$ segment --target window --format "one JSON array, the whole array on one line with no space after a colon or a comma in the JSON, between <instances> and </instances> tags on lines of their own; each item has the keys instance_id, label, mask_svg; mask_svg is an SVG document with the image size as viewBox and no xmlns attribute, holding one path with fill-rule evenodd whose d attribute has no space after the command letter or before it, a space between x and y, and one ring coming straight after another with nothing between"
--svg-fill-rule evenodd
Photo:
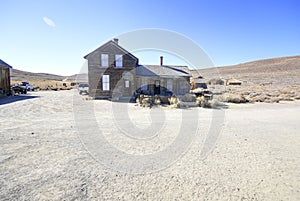
<instances>
[{"instance_id":1,"label":"window","mask_svg":"<svg viewBox=\"0 0 300 201\"><path fill-rule=\"evenodd\" d=\"M160 87L160 80L155 80L155 87Z\"/></svg>"},{"instance_id":2,"label":"window","mask_svg":"<svg viewBox=\"0 0 300 201\"><path fill-rule=\"evenodd\" d=\"M102 78L102 90L105 91L109 91L110 85L109 87L110 83L110 79L109 75L103 75Z\"/></svg>"},{"instance_id":3,"label":"window","mask_svg":"<svg viewBox=\"0 0 300 201\"><path fill-rule=\"evenodd\" d=\"M129 88L130 86L130 81L129 80L125 80L125 88Z\"/></svg>"},{"instance_id":4,"label":"window","mask_svg":"<svg viewBox=\"0 0 300 201\"><path fill-rule=\"evenodd\" d=\"M141 90L144 91L148 90L148 86L147 79L146 78L142 78Z\"/></svg>"},{"instance_id":5,"label":"window","mask_svg":"<svg viewBox=\"0 0 300 201\"><path fill-rule=\"evenodd\" d=\"M109 64L108 59L108 54L101 54L101 66L104 67L108 67L108 62Z\"/></svg>"},{"instance_id":6,"label":"window","mask_svg":"<svg viewBox=\"0 0 300 201\"><path fill-rule=\"evenodd\" d=\"M190 86L188 82L184 80L180 80L179 83L179 92L180 94L184 94L188 92L190 88Z\"/></svg>"},{"instance_id":7,"label":"window","mask_svg":"<svg viewBox=\"0 0 300 201\"><path fill-rule=\"evenodd\" d=\"M172 79L167 79L167 88L169 91L173 91L173 83Z\"/></svg>"},{"instance_id":8,"label":"window","mask_svg":"<svg viewBox=\"0 0 300 201\"><path fill-rule=\"evenodd\" d=\"M123 64L122 59L122 55L115 55L115 60L117 69L118 68L122 68L123 67L122 62Z\"/></svg>"}]
</instances>

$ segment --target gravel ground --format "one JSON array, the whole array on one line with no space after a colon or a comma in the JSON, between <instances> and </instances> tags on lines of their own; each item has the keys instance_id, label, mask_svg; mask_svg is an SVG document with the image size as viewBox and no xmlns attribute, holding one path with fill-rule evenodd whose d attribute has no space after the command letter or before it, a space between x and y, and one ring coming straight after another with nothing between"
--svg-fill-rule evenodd
<instances>
[{"instance_id":1,"label":"gravel ground","mask_svg":"<svg viewBox=\"0 0 300 201\"><path fill-rule=\"evenodd\" d=\"M296 101L287 103L271 104L261 103L238 105L229 105L229 109L220 109L218 114L224 113L225 117L214 148L206 158L200 157L212 124L215 110L199 108L181 109L158 108L148 109L138 107L133 104L111 102L103 100L84 100L74 91L32 92L22 100L12 99L8 101L0 100L0 200L300 200L299 186L300 138L299 128L300 110L300 103ZM171 147L182 125L182 119L185 113L190 114L188 122L197 122L197 129L194 136L188 134L191 130L185 129L187 140L183 137L181 143L187 147L181 156L172 158L181 150L173 149L167 158L161 158L159 164L153 164L153 171L149 170L135 174L140 161L135 161L136 166L129 170L126 166L133 156L147 157ZM108 143L121 152L126 153L126 158L109 155L101 161L93 149L87 145L94 135L84 135L78 124L79 119L91 120L86 111L80 114L79 108L93 107L92 114ZM127 124L129 119L142 133L153 125L160 125L162 128L148 138L131 137L127 129L133 129ZM160 124L161 114L165 115L166 122ZM73 102L80 103L81 107L74 108ZM127 108L126 115L117 108ZM170 159L174 160L170 165L163 164ZM106 151L106 145L100 144L101 148ZM161 165L159 170L155 170L155 165ZM115 166L110 166L109 162L113 162ZM189 128L193 129L192 123Z\"/></svg>"}]
</instances>

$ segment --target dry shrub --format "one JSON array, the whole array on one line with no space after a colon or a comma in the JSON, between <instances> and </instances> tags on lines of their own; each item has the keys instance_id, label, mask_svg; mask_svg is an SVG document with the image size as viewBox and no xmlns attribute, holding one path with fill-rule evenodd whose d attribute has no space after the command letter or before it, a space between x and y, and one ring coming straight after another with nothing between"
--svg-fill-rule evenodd
<instances>
[{"instance_id":1,"label":"dry shrub","mask_svg":"<svg viewBox=\"0 0 300 201\"><path fill-rule=\"evenodd\" d=\"M260 94L256 96L249 99L250 102L266 102L266 100L270 99L270 97L264 94Z\"/></svg>"},{"instance_id":2,"label":"dry shrub","mask_svg":"<svg viewBox=\"0 0 300 201\"><path fill-rule=\"evenodd\" d=\"M94 98L89 96L85 96L87 97L83 97L83 100L89 101L90 100L94 100Z\"/></svg>"},{"instance_id":3,"label":"dry shrub","mask_svg":"<svg viewBox=\"0 0 300 201\"><path fill-rule=\"evenodd\" d=\"M138 97L137 99L136 97L136 102L137 104L141 104L141 101L142 99Z\"/></svg>"},{"instance_id":4,"label":"dry shrub","mask_svg":"<svg viewBox=\"0 0 300 201\"><path fill-rule=\"evenodd\" d=\"M196 98L196 102L199 107L210 108L211 106L207 99L206 100L204 96L200 96Z\"/></svg>"},{"instance_id":5,"label":"dry shrub","mask_svg":"<svg viewBox=\"0 0 300 201\"><path fill-rule=\"evenodd\" d=\"M289 96L280 96L279 99L280 97L280 101L293 101L293 99Z\"/></svg>"},{"instance_id":6,"label":"dry shrub","mask_svg":"<svg viewBox=\"0 0 300 201\"><path fill-rule=\"evenodd\" d=\"M226 93L224 94L223 95L223 100L224 102L237 103L246 103L247 101L244 96L240 95L242 94L236 94Z\"/></svg>"},{"instance_id":7,"label":"dry shrub","mask_svg":"<svg viewBox=\"0 0 300 201\"><path fill-rule=\"evenodd\" d=\"M162 101L161 101L160 97L156 96L154 98L154 104L159 105L161 105Z\"/></svg>"},{"instance_id":8,"label":"dry shrub","mask_svg":"<svg viewBox=\"0 0 300 201\"><path fill-rule=\"evenodd\" d=\"M213 99L211 102L210 106L212 107L210 108L216 108L221 105L219 101L217 99Z\"/></svg>"},{"instance_id":9,"label":"dry shrub","mask_svg":"<svg viewBox=\"0 0 300 201\"><path fill-rule=\"evenodd\" d=\"M281 99L278 97L272 97L269 99L267 99L263 102L270 103L279 103Z\"/></svg>"},{"instance_id":10,"label":"dry shrub","mask_svg":"<svg viewBox=\"0 0 300 201\"><path fill-rule=\"evenodd\" d=\"M199 105L195 102L182 102L180 101L178 105L179 108L187 108L192 107L196 107Z\"/></svg>"},{"instance_id":11,"label":"dry shrub","mask_svg":"<svg viewBox=\"0 0 300 201\"><path fill-rule=\"evenodd\" d=\"M168 99L169 103L172 109L173 108L180 108L180 102L181 102L178 97L174 96L173 96L169 98Z\"/></svg>"},{"instance_id":12,"label":"dry shrub","mask_svg":"<svg viewBox=\"0 0 300 201\"><path fill-rule=\"evenodd\" d=\"M193 94L186 94L180 98L180 101L185 102L195 102L196 100L196 96Z\"/></svg>"},{"instance_id":13,"label":"dry shrub","mask_svg":"<svg viewBox=\"0 0 300 201\"><path fill-rule=\"evenodd\" d=\"M249 94L249 98L253 98L261 95L262 94L257 92L253 92Z\"/></svg>"},{"instance_id":14,"label":"dry shrub","mask_svg":"<svg viewBox=\"0 0 300 201\"><path fill-rule=\"evenodd\" d=\"M179 99L175 96L171 96L173 97L168 98L170 106L171 105L177 105L179 103Z\"/></svg>"},{"instance_id":15,"label":"dry shrub","mask_svg":"<svg viewBox=\"0 0 300 201\"><path fill-rule=\"evenodd\" d=\"M143 97L141 102L142 102L141 106L144 107L151 107L152 105L152 101L150 97Z\"/></svg>"},{"instance_id":16,"label":"dry shrub","mask_svg":"<svg viewBox=\"0 0 300 201\"><path fill-rule=\"evenodd\" d=\"M291 91L283 90L279 92L282 94L292 94L292 92Z\"/></svg>"}]
</instances>

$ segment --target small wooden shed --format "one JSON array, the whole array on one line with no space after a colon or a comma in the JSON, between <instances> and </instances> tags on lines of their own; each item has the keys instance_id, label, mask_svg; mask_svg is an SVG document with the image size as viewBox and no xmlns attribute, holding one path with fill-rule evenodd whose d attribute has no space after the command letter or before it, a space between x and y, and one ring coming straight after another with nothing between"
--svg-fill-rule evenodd
<instances>
[{"instance_id":1,"label":"small wooden shed","mask_svg":"<svg viewBox=\"0 0 300 201\"><path fill-rule=\"evenodd\" d=\"M227 81L227 85L241 85L243 82L239 80L232 78L234 79L231 79Z\"/></svg>"},{"instance_id":2,"label":"small wooden shed","mask_svg":"<svg viewBox=\"0 0 300 201\"><path fill-rule=\"evenodd\" d=\"M10 70L12 67L0 59L0 96L4 96L9 95L11 94L10 85Z\"/></svg>"}]
</instances>

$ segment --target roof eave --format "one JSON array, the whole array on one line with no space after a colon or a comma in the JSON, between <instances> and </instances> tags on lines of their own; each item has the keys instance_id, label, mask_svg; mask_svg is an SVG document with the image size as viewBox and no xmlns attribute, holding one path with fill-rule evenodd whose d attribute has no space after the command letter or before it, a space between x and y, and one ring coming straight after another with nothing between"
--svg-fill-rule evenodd
<instances>
[{"instance_id":1,"label":"roof eave","mask_svg":"<svg viewBox=\"0 0 300 201\"><path fill-rule=\"evenodd\" d=\"M0 66L10 68L14 68L2 60L0 58Z\"/></svg>"},{"instance_id":2,"label":"roof eave","mask_svg":"<svg viewBox=\"0 0 300 201\"><path fill-rule=\"evenodd\" d=\"M119 44L112 40L111 40L109 41L97 48L93 51L83 57L85 59L87 59L87 57L95 52L99 49L102 48L107 45L111 43L113 44L118 48L123 51L130 56L135 59L137 60L139 59L125 49L119 45Z\"/></svg>"}]
</instances>

